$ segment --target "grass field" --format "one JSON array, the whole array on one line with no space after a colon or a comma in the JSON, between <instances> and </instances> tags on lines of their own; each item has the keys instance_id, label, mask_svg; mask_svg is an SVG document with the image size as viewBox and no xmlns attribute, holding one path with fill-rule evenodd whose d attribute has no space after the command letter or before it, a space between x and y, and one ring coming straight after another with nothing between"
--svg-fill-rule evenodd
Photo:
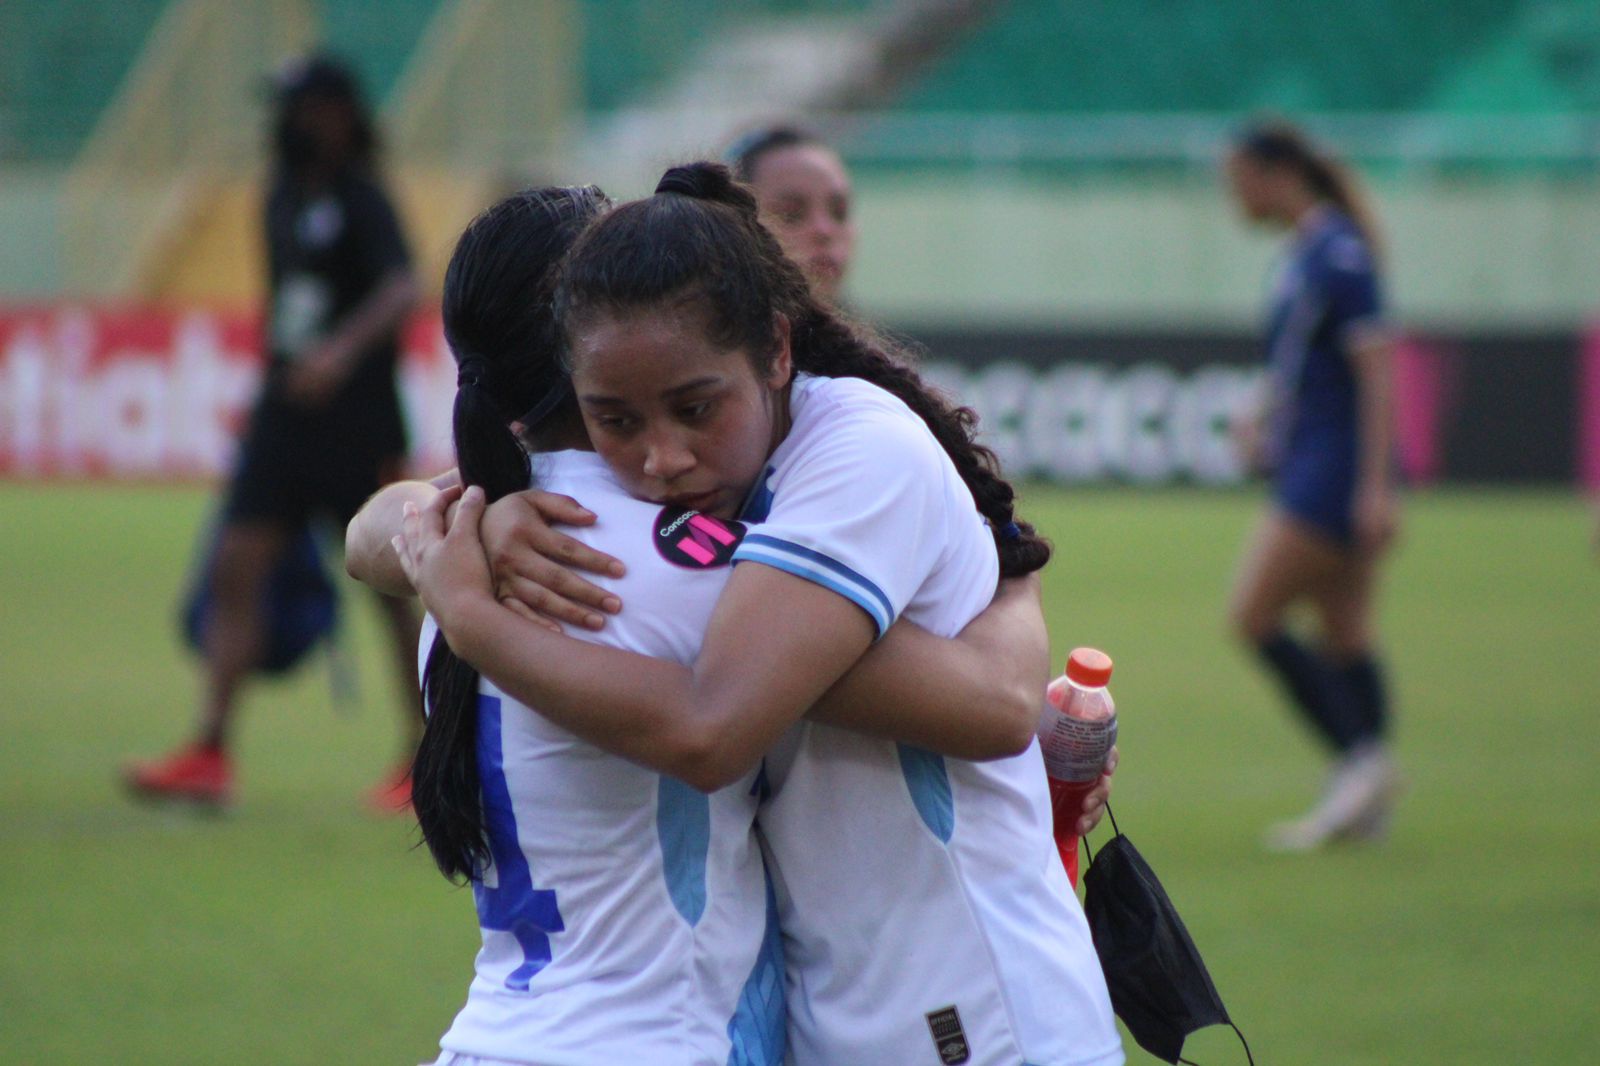
<instances>
[{"instance_id":1,"label":"grass field","mask_svg":"<svg viewBox=\"0 0 1600 1066\"><path fill-rule=\"evenodd\" d=\"M1385 846L1284 859L1258 849L1260 829L1312 801L1322 768L1317 752L1224 632L1219 617L1235 555L1257 503L1249 494L1031 490L1026 509L1058 542L1046 586L1057 649L1092 642L1115 656L1124 760L1115 791L1119 821L1164 878L1260 1064L1587 1063L1600 1051L1600 568L1587 512L1570 494L1438 494L1411 500L1405 540L1389 572L1384 617L1400 711L1399 753L1411 787ZM358 797L393 757L395 711L371 613L358 603L352 621L363 695L354 717L336 712L320 668L251 690L240 730L241 798L232 816L206 819L131 806L114 785L120 759L165 749L189 728L196 681L175 636L172 608L206 499L198 490L36 487L0 484L0 844L0 1047L17 1063L414 1063L427 1060L465 993L476 937L470 897L435 875L408 822L364 815ZM1210 1030L1190 1039L1189 1056L1209 1066L1244 1061L1230 1032ZM1154 1062L1128 1043L1130 1062Z\"/></svg>"}]
</instances>

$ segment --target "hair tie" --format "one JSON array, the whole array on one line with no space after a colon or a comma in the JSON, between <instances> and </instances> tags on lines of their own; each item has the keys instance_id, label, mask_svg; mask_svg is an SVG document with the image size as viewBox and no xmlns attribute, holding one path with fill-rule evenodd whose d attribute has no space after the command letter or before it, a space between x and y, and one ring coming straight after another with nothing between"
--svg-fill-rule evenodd
<instances>
[{"instance_id":1,"label":"hair tie","mask_svg":"<svg viewBox=\"0 0 1600 1066\"><path fill-rule=\"evenodd\" d=\"M483 386L488 375L489 367L488 360L482 356L475 353L470 353L458 361L458 368L457 389L470 385Z\"/></svg>"},{"instance_id":2,"label":"hair tie","mask_svg":"<svg viewBox=\"0 0 1600 1066\"><path fill-rule=\"evenodd\" d=\"M1021 530L1019 525L1014 521L1010 521L999 529L1000 538L1007 541L1018 540L1021 536Z\"/></svg>"},{"instance_id":3,"label":"hair tie","mask_svg":"<svg viewBox=\"0 0 1600 1066\"><path fill-rule=\"evenodd\" d=\"M692 168L685 166L678 166L668 170L659 181L655 190L656 194L674 194L697 198L705 198L705 193Z\"/></svg>"}]
</instances>

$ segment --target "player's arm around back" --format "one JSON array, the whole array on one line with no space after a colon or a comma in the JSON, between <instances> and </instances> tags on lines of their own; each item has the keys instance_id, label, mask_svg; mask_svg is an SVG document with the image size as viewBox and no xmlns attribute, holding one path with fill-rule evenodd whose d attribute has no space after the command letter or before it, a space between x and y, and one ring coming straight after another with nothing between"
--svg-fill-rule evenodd
<instances>
[{"instance_id":1,"label":"player's arm around back","mask_svg":"<svg viewBox=\"0 0 1600 1066\"><path fill-rule=\"evenodd\" d=\"M1002 580L992 604L952 639L942 638L901 620L823 698L808 716L816 721L920 747L951 757L980 760L1010 757L1026 749L1035 735L1044 690L1051 676L1049 640L1042 611L1038 574Z\"/></svg>"},{"instance_id":2,"label":"player's arm around back","mask_svg":"<svg viewBox=\"0 0 1600 1066\"><path fill-rule=\"evenodd\" d=\"M392 483L377 492L366 502L347 526L345 542L345 568L350 576L385 595L407 597L415 595L415 591L406 575L392 542L401 529L404 507L408 502L421 509L438 497L440 491L458 483L457 471L451 470L428 481L407 480Z\"/></svg>"},{"instance_id":3,"label":"player's arm around back","mask_svg":"<svg viewBox=\"0 0 1600 1066\"><path fill-rule=\"evenodd\" d=\"M476 491L467 496L446 535L443 498L405 519L407 570L455 652L504 691L554 723L606 750L710 792L741 779L773 744L871 646L875 623L858 606L822 586L755 562L737 567L719 601L694 668L565 637L530 622L495 600L477 532L483 498Z\"/></svg>"},{"instance_id":4,"label":"player's arm around back","mask_svg":"<svg viewBox=\"0 0 1600 1066\"><path fill-rule=\"evenodd\" d=\"M560 525L581 526L594 523L596 517L571 497L532 489L499 499L487 509L481 533L495 582L495 595L529 618L554 627L557 621L599 630L604 624L604 612L615 613L621 606L616 597L576 575L569 567L619 578L624 571L620 562L559 531ZM393 538L401 532L404 509L409 502L420 510L439 497L440 492L459 487L459 473L453 469L426 482L406 481L389 485L370 498L346 529L346 570L352 577L389 596L412 596L416 593L393 547Z\"/></svg>"}]
</instances>

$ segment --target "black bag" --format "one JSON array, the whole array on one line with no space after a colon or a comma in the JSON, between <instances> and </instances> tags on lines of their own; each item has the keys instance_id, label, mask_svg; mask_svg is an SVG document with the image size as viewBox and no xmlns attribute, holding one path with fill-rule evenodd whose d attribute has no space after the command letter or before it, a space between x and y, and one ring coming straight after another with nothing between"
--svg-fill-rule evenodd
<instances>
[{"instance_id":1,"label":"black bag","mask_svg":"<svg viewBox=\"0 0 1600 1066\"><path fill-rule=\"evenodd\" d=\"M263 655L256 668L270 674L286 672L299 662L319 641L335 632L338 620L338 594L326 570L316 539L310 527L304 527L293 537L265 585L264 602L266 625ZM205 550L196 567L181 608L180 625L188 647L203 655L205 629L212 599L210 579L221 525L211 528L204 537Z\"/></svg>"},{"instance_id":2,"label":"black bag","mask_svg":"<svg viewBox=\"0 0 1600 1066\"><path fill-rule=\"evenodd\" d=\"M1165 1062L1179 1064L1186 1035L1212 1024L1227 1024L1245 1040L1231 1020L1194 943L1156 875L1128 838L1118 831L1093 857L1083 878L1085 887L1084 910L1107 983L1113 1008L1141 1048ZM1253 1066L1247 1042L1244 1051Z\"/></svg>"}]
</instances>

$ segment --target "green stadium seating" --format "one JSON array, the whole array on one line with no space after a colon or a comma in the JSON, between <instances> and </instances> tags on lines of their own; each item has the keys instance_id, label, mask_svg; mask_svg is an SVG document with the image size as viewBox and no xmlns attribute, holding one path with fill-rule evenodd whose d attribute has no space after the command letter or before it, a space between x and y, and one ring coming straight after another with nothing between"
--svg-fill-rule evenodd
<instances>
[{"instance_id":1,"label":"green stadium seating","mask_svg":"<svg viewBox=\"0 0 1600 1066\"><path fill-rule=\"evenodd\" d=\"M895 108L903 113L1082 114L1281 111L1322 113L1569 114L1600 110L1600 5L1591 0L1348 0L1336 4L1266 4L1251 0L1014 0L904 87ZM0 0L0 159L66 160L78 149L127 72L169 0ZM701 43L753 19L863 14L874 8L873 0L717 0L668 6L653 0L571 0L580 20L584 109L605 114L640 99L672 77ZM326 44L353 61L377 102L390 95L441 0L311 0Z\"/></svg>"},{"instance_id":2,"label":"green stadium seating","mask_svg":"<svg viewBox=\"0 0 1600 1066\"><path fill-rule=\"evenodd\" d=\"M999 15L905 90L899 107L914 112L1118 113L1234 112L1267 109L1301 112L1391 112L1449 110L1570 110L1593 106L1600 81L1600 9L1589 0L1454 0L1446 5L1423 0L1347 0L1335 5L1264 4L1249 0L1219 0L1201 5L1178 0L1014 0ZM1530 73L1563 64L1588 71L1563 82L1546 77L1553 91L1529 94L1524 85ZM1480 75L1468 93L1458 73L1467 68Z\"/></svg>"},{"instance_id":3,"label":"green stadium seating","mask_svg":"<svg viewBox=\"0 0 1600 1066\"><path fill-rule=\"evenodd\" d=\"M0 158L59 160L69 158L87 136L139 52L168 0L5 0L0 3Z\"/></svg>"},{"instance_id":4,"label":"green stadium seating","mask_svg":"<svg viewBox=\"0 0 1600 1066\"><path fill-rule=\"evenodd\" d=\"M354 66L371 101L379 103L386 99L397 83L431 18L440 5L438 0L383 0L377 4L369 0L322 0L320 6L322 37L327 48L343 57Z\"/></svg>"},{"instance_id":5,"label":"green stadium seating","mask_svg":"<svg viewBox=\"0 0 1600 1066\"><path fill-rule=\"evenodd\" d=\"M579 4L583 17L584 105L592 112L610 112L626 104L665 79L688 57L692 57L697 45L742 22L768 17L798 17L810 15L855 15L872 8L872 0L710 0L689 4L663 4L656 0L607 0Z\"/></svg>"},{"instance_id":6,"label":"green stadium seating","mask_svg":"<svg viewBox=\"0 0 1600 1066\"><path fill-rule=\"evenodd\" d=\"M0 159L64 161L76 153L115 94L170 0L0 0ZM326 46L352 61L374 101L382 101L395 84L440 0L321 0L315 6Z\"/></svg>"}]
</instances>

